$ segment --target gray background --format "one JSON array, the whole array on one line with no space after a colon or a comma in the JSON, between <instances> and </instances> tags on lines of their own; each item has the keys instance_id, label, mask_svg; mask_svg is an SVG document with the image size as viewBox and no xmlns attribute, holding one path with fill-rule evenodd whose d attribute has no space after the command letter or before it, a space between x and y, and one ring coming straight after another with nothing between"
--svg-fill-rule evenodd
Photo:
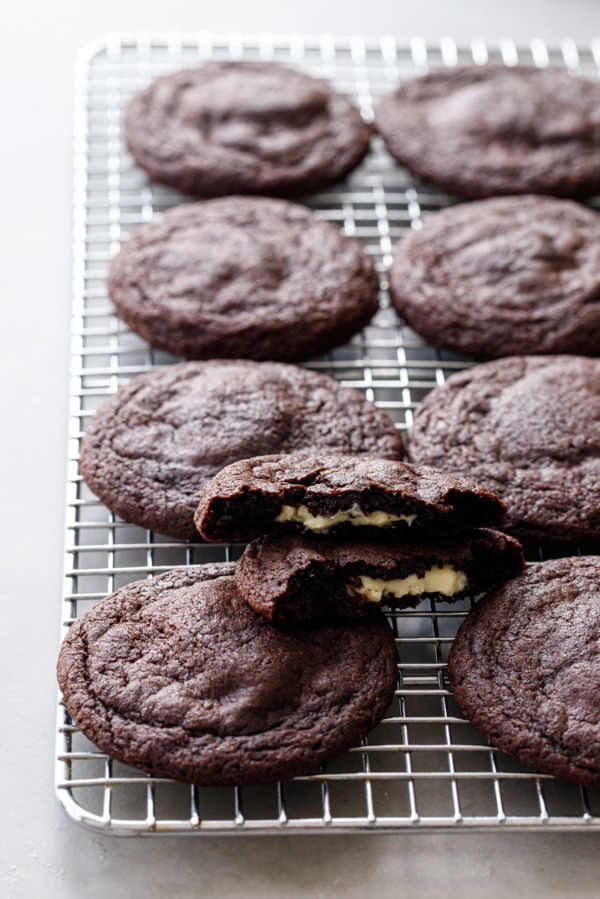
<instances>
[{"instance_id":1,"label":"gray background","mask_svg":"<svg viewBox=\"0 0 600 899\"><path fill-rule=\"evenodd\" d=\"M553 43L566 36L582 42L600 36L600 4L595 0L416 0L329 0L241 0L206 3L148 0L16 2L3 14L0 31L0 153L2 178L0 209L1 384L2 572L0 584L4 612L0 629L1 740L0 795L0 897L106 896L301 897L453 897L525 895L572 897L599 895L600 837L593 834L413 834L398 836L349 836L117 839L100 837L74 826L62 813L52 794L56 654L62 571L70 296L71 192L71 73L76 49L88 39L112 30L254 31L392 34L404 38L419 34L434 40L448 34L463 42L477 36L492 41L508 36L522 43L537 35Z\"/></svg>"}]
</instances>

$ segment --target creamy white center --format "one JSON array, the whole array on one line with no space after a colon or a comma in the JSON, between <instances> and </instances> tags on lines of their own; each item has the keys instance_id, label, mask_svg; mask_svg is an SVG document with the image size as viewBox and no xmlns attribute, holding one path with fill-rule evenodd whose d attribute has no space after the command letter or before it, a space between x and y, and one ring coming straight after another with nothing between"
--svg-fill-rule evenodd
<instances>
[{"instance_id":1,"label":"creamy white center","mask_svg":"<svg viewBox=\"0 0 600 899\"><path fill-rule=\"evenodd\" d=\"M458 571L448 564L441 566L431 566L423 575L411 574L404 578L387 580L365 576L360 576L361 586L347 585L348 591L369 601L380 602L383 596L387 594L400 598L407 595L419 595L425 593L439 593L446 596L450 596L463 590L467 585L467 577L464 572Z\"/></svg>"},{"instance_id":2,"label":"creamy white center","mask_svg":"<svg viewBox=\"0 0 600 899\"><path fill-rule=\"evenodd\" d=\"M354 526L361 526L366 525L378 527L382 527L397 521L406 521L410 527L417 515L396 515L383 511L376 511L364 513L358 505L354 504L347 510L338 512L329 517L311 514L305 504L295 507L288 505L283 505L280 513L275 520L279 522L301 522L306 530L323 531L343 522L348 522Z\"/></svg>"}]
</instances>

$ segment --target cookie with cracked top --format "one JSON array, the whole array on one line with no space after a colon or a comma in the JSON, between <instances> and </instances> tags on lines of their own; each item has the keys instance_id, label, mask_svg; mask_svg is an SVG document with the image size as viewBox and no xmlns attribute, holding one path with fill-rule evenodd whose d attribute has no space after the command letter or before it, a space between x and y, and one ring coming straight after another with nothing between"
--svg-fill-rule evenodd
<instances>
[{"instance_id":1,"label":"cookie with cracked top","mask_svg":"<svg viewBox=\"0 0 600 899\"><path fill-rule=\"evenodd\" d=\"M398 537L447 534L467 531L480 526L502 525L506 511L503 503L490 492L467 478L456 477L443 471L414 466L389 459L312 453L304 455L275 455L244 459L225 468L213 477L203 488L194 521L204 539L210 542L246 541L265 534L299 532L315 534L366 536L381 539L387 535Z\"/></svg>"},{"instance_id":2,"label":"cookie with cracked top","mask_svg":"<svg viewBox=\"0 0 600 899\"><path fill-rule=\"evenodd\" d=\"M392 631L379 610L356 623L331 619L318 623L273 626L241 600L235 585L232 562L179 569L123 587L77 620L63 642L58 663L58 678L67 710L85 735L111 757L150 773L204 786L262 784L311 772L357 743L381 720L394 696L397 656Z\"/></svg>"},{"instance_id":3,"label":"cookie with cracked top","mask_svg":"<svg viewBox=\"0 0 600 899\"><path fill-rule=\"evenodd\" d=\"M454 195L471 199L503 194L536 193L570 197L590 195L600 190L600 85L571 75L561 69L495 65L472 65L439 70L408 81L382 99L375 111L376 128L383 136L390 153L413 173Z\"/></svg>"},{"instance_id":4,"label":"cookie with cracked top","mask_svg":"<svg viewBox=\"0 0 600 899\"><path fill-rule=\"evenodd\" d=\"M321 374L290 365L243 360L211 361L174 364L136 377L111 396L94 415L81 444L80 471L89 487L113 512L129 522L179 539L200 539L193 520L203 485L226 465L243 458L271 452L303 453L318 446L324 452L377 455L393 459L403 457L402 440L388 416L358 393Z\"/></svg>"},{"instance_id":5,"label":"cookie with cracked top","mask_svg":"<svg viewBox=\"0 0 600 899\"><path fill-rule=\"evenodd\" d=\"M522 354L575 353L600 356L600 215L572 201L531 195L487 199L450 208L427 218L421 230L412 232L398 243L389 273L390 293L393 305L410 326L434 346L487 358Z\"/></svg>"},{"instance_id":6,"label":"cookie with cracked top","mask_svg":"<svg viewBox=\"0 0 600 899\"><path fill-rule=\"evenodd\" d=\"M466 716L495 747L540 772L585 785L600 785L600 556L557 559L535 565L476 604L461 626L448 658L448 675L456 701Z\"/></svg>"},{"instance_id":7,"label":"cookie with cracked top","mask_svg":"<svg viewBox=\"0 0 600 899\"><path fill-rule=\"evenodd\" d=\"M238 61L214 62L160 77L132 99L125 115L125 137L130 152L152 180L201 196L216 196L239 193L288 195L315 190L338 181L358 165L369 149L371 130L351 103L327 83L276 63Z\"/></svg>"},{"instance_id":8,"label":"cookie with cracked top","mask_svg":"<svg viewBox=\"0 0 600 899\"><path fill-rule=\"evenodd\" d=\"M261 197L227 197L201 203L187 204L170 209L160 220L140 226L123 245L109 269L108 288L119 317L153 346L190 359L226 358L295 361L318 355L345 342L368 323L378 308L378 279L372 261L358 241L343 234L337 226L298 204Z\"/></svg>"},{"instance_id":9,"label":"cookie with cracked top","mask_svg":"<svg viewBox=\"0 0 600 899\"><path fill-rule=\"evenodd\" d=\"M241 596L258 612L270 620L291 620L333 615L360 616L379 603L398 608L416 607L426 596L453 603L466 595L475 595L518 574L524 567L522 547L516 540L494 530L479 529L467 534L400 544L358 539L309 541L299 535L276 537L261 537L249 544L236 566L236 583Z\"/></svg>"},{"instance_id":10,"label":"cookie with cracked top","mask_svg":"<svg viewBox=\"0 0 600 899\"><path fill-rule=\"evenodd\" d=\"M519 538L532 541L567 542L600 538L600 360L585 357L556 355L552 356L517 356L485 363L451 376L444 385L436 388L420 403L407 436L407 453L414 464L444 466L448 471L472 477L505 501L508 513L505 529Z\"/></svg>"}]
</instances>

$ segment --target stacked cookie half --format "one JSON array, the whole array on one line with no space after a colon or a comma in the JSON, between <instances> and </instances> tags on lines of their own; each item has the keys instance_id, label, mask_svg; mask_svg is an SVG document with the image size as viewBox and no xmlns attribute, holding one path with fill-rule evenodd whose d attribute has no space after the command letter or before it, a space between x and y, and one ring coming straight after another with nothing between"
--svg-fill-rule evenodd
<instances>
[{"instance_id":1,"label":"stacked cookie half","mask_svg":"<svg viewBox=\"0 0 600 899\"><path fill-rule=\"evenodd\" d=\"M466 479L396 461L338 456L292 456L280 455L244 460L227 467L205 486L194 522L207 541L251 541L236 567L237 588L251 606L270 620L287 621L330 615L358 616L381 602L401 609L417 605L426 594L450 601L475 594L518 573L524 566L521 546L516 540L489 528L503 523L506 508L493 494Z\"/></svg>"}]
</instances>

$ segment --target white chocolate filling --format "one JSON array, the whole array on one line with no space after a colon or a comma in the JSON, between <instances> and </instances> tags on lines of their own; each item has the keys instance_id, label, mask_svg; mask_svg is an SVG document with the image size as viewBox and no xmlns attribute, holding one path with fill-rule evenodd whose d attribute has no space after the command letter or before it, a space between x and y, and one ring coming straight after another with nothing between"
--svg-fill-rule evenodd
<instances>
[{"instance_id":1,"label":"white chocolate filling","mask_svg":"<svg viewBox=\"0 0 600 899\"><path fill-rule=\"evenodd\" d=\"M380 602L385 594L400 598L407 595L419 595L425 593L439 593L446 596L450 596L463 590L467 585L467 577L464 572L455 570L451 565L446 564L442 566L432 566L422 576L411 574L404 578L388 580L364 576L360 577L361 584L360 588L348 583L347 588L349 592L371 602Z\"/></svg>"},{"instance_id":2,"label":"white chocolate filling","mask_svg":"<svg viewBox=\"0 0 600 899\"><path fill-rule=\"evenodd\" d=\"M323 531L343 522L348 522L354 526L368 525L378 527L382 527L397 521L405 521L410 526L414 521L417 515L396 515L382 511L376 511L364 514L358 505L354 504L347 510L336 513L332 516L312 515L304 504L297 507L283 505L280 513L275 520L279 522L299 522L303 524L304 528L313 531Z\"/></svg>"}]
</instances>

